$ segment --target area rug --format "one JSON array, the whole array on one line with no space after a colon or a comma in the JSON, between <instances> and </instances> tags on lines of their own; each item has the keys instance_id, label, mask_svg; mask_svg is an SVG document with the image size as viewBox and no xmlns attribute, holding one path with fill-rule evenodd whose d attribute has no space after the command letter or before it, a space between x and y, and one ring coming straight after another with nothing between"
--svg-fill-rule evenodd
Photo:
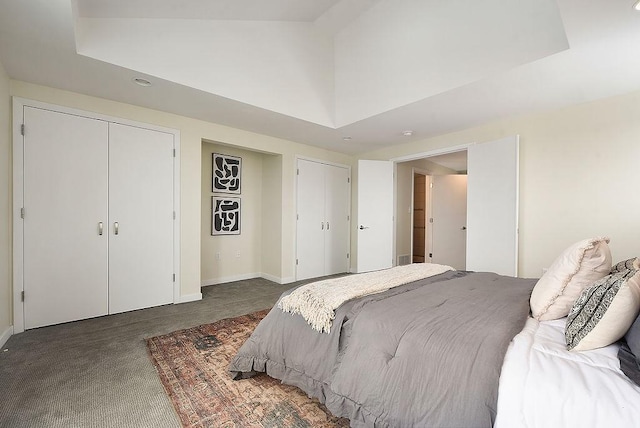
<instances>
[{"instance_id":1,"label":"area rug","mask_svg":"<svg viewBox=\"0 0 640 428\"><path fill-rule=\"evenodd\" d=\"M267 314L268 310L257 312L151 338L146 340L148 350L165 389L184 427L263 427L267 428L338 427L347 427L349 423L347 419L333 417L327 409L315 399L311 399L298 388L282 384L277 380L263 374L249 379L235 381L231 379L228 369L229 362L260 321Z\"/></svg>"}]
</instances>

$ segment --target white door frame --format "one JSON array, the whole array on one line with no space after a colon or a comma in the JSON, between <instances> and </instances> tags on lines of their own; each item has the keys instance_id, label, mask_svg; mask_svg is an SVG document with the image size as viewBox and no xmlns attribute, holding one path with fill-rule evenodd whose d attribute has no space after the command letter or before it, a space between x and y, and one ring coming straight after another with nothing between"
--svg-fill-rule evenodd
<instances>
[{"instance_id":1,"label":"white door frame","mask_svg":"<svg viewBox=\"0 0 640 428\"><path fill-rule=\"evenodd\" d=\"M392 239L393 243L392 252L394 260L394 266L397 262L397 256L398 258L396 242L397 236L396 230L397 206L397 164L399 163L428 158L440 155L448 154L463 151L467 151L469 147L476 144L475 142L469 143L443 148L403 156L389 159L389 161L393 162L393 185L394 191L393 200L394 214L393 212L394 223ZM411 258L413 254L413 247L411 247ZM411 239L411 246L413 243L413 236ZM412 209L413 207L413 196L412 198ZM411 220L413 222L413 213L412 215ZM430 205L429 201L429 209L431 209Z\"/></svg>"},{"instance_id":2,"label":"white door frame","mask_svg":"<svg viewBox=\"0 0 640 428\"><path fill-rule=\"evenodd\" d=\"M430 187L431 179L431 174L425 170L413 167L412 168L411 193L411 210L410 223L411 229L410 238L410 263L413 264L413 247L414 235L413 231L414 225L414 216L415 202L414 198L415 192L415 174L419 174L426 177L425 185ZM431 235L427 233L429 226L428 215L431 211L431 192L429 192L428 198L425 202L425 243L424 241L425 249L425 263L427 262L428 254L430 253L431 243L429 239L426 239ZM397 255L395 255L395 256L397 260Z\"/></svg>"},{"instance_id":3,"label":"white door frame","mask_svg":"<svg viewBox=\"0 0 640 428\"><path fill-rule=\"evenodd\" d=\"M173 302L178 303L195 300L192 296L181 296L180 266L180 136L179 130L162 127L91 112L17 97L13 97L13 132L12 139L13 161L13 202L12 211L13 223L12 227L13 239L13 278L12 282L13 292L13 333L24 332L24 310L22 296L24 289L24 233L21 213L24 206L24 161L22 128L24 107L31 107L95 119L164 132L174 135L174 142L175 154L173 171L174 177L174 206L175 218L173 231L174 247L174 270L175 276L173 296Z\"/></svg>"}]
</instances>

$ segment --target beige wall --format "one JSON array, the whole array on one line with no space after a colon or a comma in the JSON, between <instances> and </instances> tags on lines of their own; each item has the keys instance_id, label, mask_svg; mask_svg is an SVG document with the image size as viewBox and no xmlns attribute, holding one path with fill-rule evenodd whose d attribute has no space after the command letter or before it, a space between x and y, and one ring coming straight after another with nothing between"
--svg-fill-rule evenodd
<instances>
[{"instance_id":1,"label":"beige wall","mask_svg":"<svg viewBox=\"0 0 640 428\"><path fill-rule=\"evenodd\" d=\"M207 142L202 143L202 204L201 217L202 223L201 246L201 277L203 285L208 285L262 276L266 268L268 278L280 278L280 264L281 251L273 249L280 249L280 230L281 206L276 204L281 200L281 157ZM242 182L240 195L227 195L241 198L241 233L237 235L211 236L211 198L214 194L211 189L212 169L212 153L219 153L242 158ZM271 228L273 218L277 218L277 227Z\"/></svg>"},{"instance_id":2,"label":"beige wall","mask_svg":"<svg viewBox=\"0 0 640 428\"><path fill-rule=\"evenodd\" d=\"M12 324L11 273L12 268L11 231L12 214L11 209L12 182L11 173L11 142L10 133L12 128L11 123L9 88L9 78L0 62L0 341Z\"/></svg>"},{"instance_id":3,"label":"beige wall","mask_svg":"<svg viewBox=\"0 0 640 428\"><path fill-rule=\"evenodd\" d=\"M637 185L640 181L640 169L637 164L640 157L640 91L550 112L499 121L474 128L365 154L363 158L388 159L473 142L485 142L516 134L520 134L520 218L519 269L521 276L540 277L542 267L548 267L559 253L572 243L584 238L601 235L610 236L614 261L640 255L640 229L637 224L640 210L640 198L637 194Z\"/></svg>"},{"instance_id":4,"label":"beige wall","mask_svg":"<svg viewBox=\"0 0 640 428\"><path fill-rule=\"evenodd\" d=\"M640 156L640 91L552 112L505 120L458 132L361 155L361 159L388 159L473 142L489 141L516 134L521 136L520 229L520 275L538 277L542 268L548 266L562 249L575 241L589 236L610 235L614 259L637 256L640 230L636 225L640 204L635 187L640 178L637 162ZM202 187L202 139L277 155L268 162L280 163L282 169L262 168L262 176L271 183L267 193L280 198L281 215L271 212L264 214L263 223L276 224L269 240L262 234L261 251L280 251L280 257L263 257L261 269L285 282L293 280L295 273L295 156L299 155L353 166L353 182L357 178L357 166L352 157L296 143L171 114L17 81L10 81L10 95L27 98L181 130L181 274L182 296L199 293L201 277ZM0 263L9 266L10 248L7 221L1 227ZM9 215L9 187L6 169L0 179L0 208ZM5 163L10 157L8 130L0 136L0 150ZM0 103L0 120L8 122L8 102ZM0 304L0 322L8 317L10 303ZM0 75L0 97L6 93L7 78ZM352 260L356 260L357 252L354 228L352 228ZM357 183L353 184L353 211L356 212ZM0 290L0 299L6 300L7 290ZM276 185L281 185L280 192L272 191Z\"/></svg>"},{"instance_id":5,"label":"beige wall","mask_svg":"<svg viewBox=\"0 0 640 428\"><path fill-rule=\"evenodd\" d=\"M283 207L282 203L283 197L282 192L283 188L282 183L282 156L263 155L262 182L262 246L261 250L262 260L262 276L268 279L275 280L282 277L283 268L282 249L282 234L283 228L282 211Z\"/></svg>"},{"instance_id":6,"label":"beige wall","mask_svg":"<svg viewBox=\"0 0 640 428\"><path fill-rule=\"evenodd\" d=\"M131 120L177 129L181 131L181 188L181 230L181 296L191 296L200 292L201 272L201 228L202 140L219 142L227 145L279 155L282 159L281 182L282 205L281 225L282 223L281 268L280 277L283 282L293 280L295 273L294 245L295 241L295 213L294 184L295 156L300 155L340 163L351 164L353 157L297 143L172 114L42 86L19 81L10 80L10 95L98 113Z\"/></svg>"}]
</instances>

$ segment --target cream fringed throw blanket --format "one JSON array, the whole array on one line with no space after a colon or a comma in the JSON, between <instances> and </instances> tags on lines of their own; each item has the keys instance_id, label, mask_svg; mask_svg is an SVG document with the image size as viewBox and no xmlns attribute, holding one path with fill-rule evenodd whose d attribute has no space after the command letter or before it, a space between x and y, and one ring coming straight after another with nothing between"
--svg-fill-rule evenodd
<instances>
[{"instance_id":1,"label":"cream fringed throw blanket","mask_svg":"<svg viewBox=\"0 0 640 428\"><path fill-rule=\"evenodd\" d=\"M285 312L302 315L312 328L320 332L329 332L335 315L335 311L342 303L355 298L382 292L395 287L449 271L454 269L450 266L435 264L418 263L382 270L319 281L302 286L280 300L278 307Z\"/></svg>"}]
</instances>

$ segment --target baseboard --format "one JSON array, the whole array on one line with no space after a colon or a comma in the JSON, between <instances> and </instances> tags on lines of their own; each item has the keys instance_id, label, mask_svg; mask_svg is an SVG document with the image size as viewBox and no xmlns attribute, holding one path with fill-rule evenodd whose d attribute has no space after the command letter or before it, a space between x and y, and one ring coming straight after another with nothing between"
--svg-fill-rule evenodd
<instances>
[{"instance_id":1,"label":"baseboard","mask_svg":"<svg viewBox=\"0 0 640 428\"><path fill-rule=\"evenodd\" d=\"M179 297L178 301L175 302L176 304L185 303L202 300L202 293L198 292L200 293L196 293L182 296Z\"/></svg>"},{"instance_id":2,"label":"baseboard","mask_svg":"<svg viewBox=\"0 0 640 428\"><path fill-rule=\"evenodd\" d=\"M247 274L244 274L224 277L205 280L201 280L201 286L206 286L219 284L237 281L251 279L258 278L262 277L262 274L256 273L251 273Z\"/></svg>"},{"instance_id":3,"label":"baseboard","mask_svg":"<svg viewBox=\"0 0 640 428\"><path fill-rule=\"evenodd\" d=\"M201 286L205 286L221 284L231 282L251 279L258 278L263 278L278 284L286 284L291 283L296 281L295 277L286 277L284 278L275 276L270 274L262 273L251 273L247 274L237 275L205 280L201 280Z\"/></svg>"},{"instance_id":4,"label":"baseboard","mask_svg":"<svg viewBox=\"0 0 640 428\"><path fill-rule=\"evenodd\" d=\"M263 272L260 276L263 278L276 283L279 284L287 284L292 282L296 282L294 277L290 277L284 278L264 273Z\"/></svg>"},{"instance_id":5,"label":"baseboard","mask_svg":"<svg viewBox=\"0 0 640 428\"><path fill-rule=\"evenodd\" d=\"M294 277L284 277L286 278L281 278L279 283L282 284L287 284L292 283L296 281L296 278Z\"/></svg>"},{"instance_id":6,"label":"baseboard","mask_svg":"<svg viewBox=\"0 0 640 428\"><path fill-rule=\"evenodd\" d=\"M9 326L0 336L0 348L4 347L5 344L8 340L13 334L13 326Z\"/></svg>"}]
</instances>

